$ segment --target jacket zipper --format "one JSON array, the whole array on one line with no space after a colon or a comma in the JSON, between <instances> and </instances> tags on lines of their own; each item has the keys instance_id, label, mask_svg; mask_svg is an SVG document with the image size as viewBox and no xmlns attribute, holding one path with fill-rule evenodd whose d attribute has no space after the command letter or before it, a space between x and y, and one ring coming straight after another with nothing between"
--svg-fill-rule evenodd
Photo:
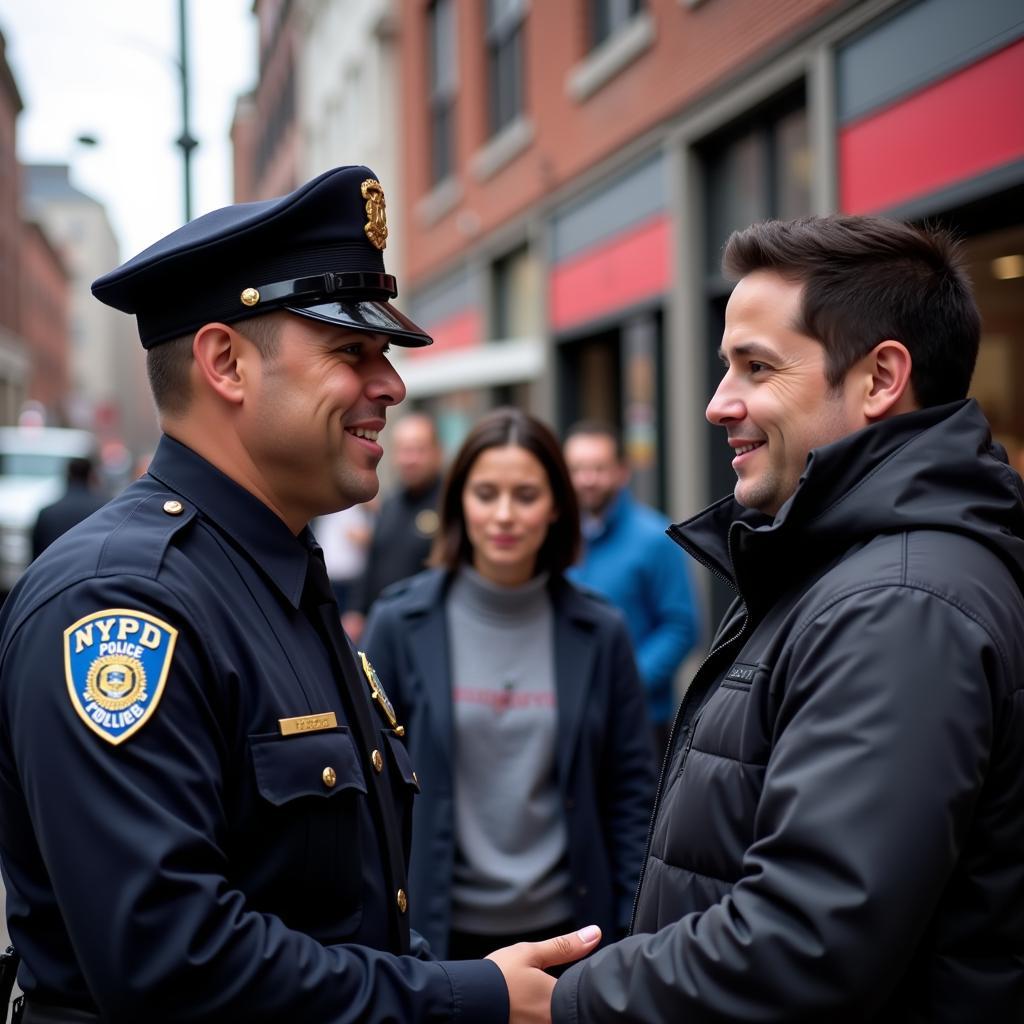
<instances>
[{"instance_id":1,"label":"jacket zipper","mask_svg":"<svg viewBox=\"0 0 1024 1024\"><path fill-rule=\"evenodd\" d=\"M632 935L635 928L639 897L649 859L655 825L676 732L693 690L693 686L703 669L713 657L730 644L742 636L749 621L749 615L744 602L744 618L738 631L723 641L707 654L694 674L690 685L687 689L673 722L661 769L649 826L644 858L634 897L632 914L628 934ZM735 582L702 557L699 552L676 535L674 526L669 532L672 539L706 569L735 590L741 596ZM679 775L683 771L697 723L695 719L691 726L681 760ZM731 532L728 542L730 562L733 564Z\"/></svg>"}]
</instances>

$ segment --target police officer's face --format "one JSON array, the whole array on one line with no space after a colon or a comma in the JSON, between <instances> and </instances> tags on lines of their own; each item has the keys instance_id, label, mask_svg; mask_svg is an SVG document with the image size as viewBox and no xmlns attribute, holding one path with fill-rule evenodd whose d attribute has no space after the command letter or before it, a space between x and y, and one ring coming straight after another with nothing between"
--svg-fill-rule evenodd
<instances>
[{"instance_id":1,"label":"police officer's face","mask_svg":"<svg viewBox=\"0 0 1024 1024\"><path fill-rule=\"evenodd\" d=\"M523 584L534 574L538 553L557 514L549 480L542 464L532 453L516 444L485 449L476 459L467 476L462 495L463 515L468 538L473 551L473 566L482 575L493 582L508 586Z\"/></svg>"},{"instance_id":2,"label":"police officer's face","mask_svg":"<svg viewBox=\"0 0 1024 1024\"><path fill-rule=\"evenodd\" d=\"M727 304L721 354L726 372L706 411L707 420L726 429L737 479L734 498L743 505L774 515L797 487L811 449L823 446L867 425L852 370L838 389L832 390L826 378L825 348L817 341L794 328L799 321L803 286L771 272L758 270L740 280Z\"/></svg>"},{"instance_id":3,"label":"police officer's face","mask_svg":"<svg viewBox=\"0 0 1024 1024\"><path fill-rule=\"evenodd\" d=\"M371 499L378 491L377 465L384 452L377 436L384 427L387 408L403 400L406 388L387 358L388 337L352 331L290 315L283 316L278 348L274 356L262 360L252 394L249 434L253 462L259 468L273 508L296 530L315 517Z\"/></svg>"}]
</instances>

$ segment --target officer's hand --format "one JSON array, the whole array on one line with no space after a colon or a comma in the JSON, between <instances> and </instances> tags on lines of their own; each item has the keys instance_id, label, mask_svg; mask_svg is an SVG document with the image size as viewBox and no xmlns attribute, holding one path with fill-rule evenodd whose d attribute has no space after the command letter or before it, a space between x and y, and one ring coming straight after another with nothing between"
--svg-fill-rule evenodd
<instances>
[{"instance_id":1,"label":"officer's hand","mask_svg":"<svg viewBox=\"0 0 1024 1024\"><path fill-rule=\"evenodd\" d=\"M497 950L487 957L498 965L505 979L509 995L510 1013L509 1024L551 1024L551 1001L555 978L545 972L545 968L575 961L593 950L601 939L601 930L592 924L578 931L534 943L520 943Z\"/></svg>"}]
</instances>

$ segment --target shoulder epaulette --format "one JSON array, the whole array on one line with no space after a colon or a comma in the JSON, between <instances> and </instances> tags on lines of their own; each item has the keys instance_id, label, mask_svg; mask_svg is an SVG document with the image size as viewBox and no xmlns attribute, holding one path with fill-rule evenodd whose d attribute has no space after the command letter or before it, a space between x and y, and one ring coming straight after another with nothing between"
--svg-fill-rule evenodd
<instances>
[{"instance_id":1,"label":"shoulder epaulette","mask_svg":"<svg viewBox=\"0 0 1024 1024\"><path fill-rule=\"evenodd\" d=\"M141 499L111 532L104 542L97 564L97 572L106 575L124 572L156 578L166 551L176 534L190 524L197 514L194 506L171 492L158 492Z\"/></svg>"}]
</instances>

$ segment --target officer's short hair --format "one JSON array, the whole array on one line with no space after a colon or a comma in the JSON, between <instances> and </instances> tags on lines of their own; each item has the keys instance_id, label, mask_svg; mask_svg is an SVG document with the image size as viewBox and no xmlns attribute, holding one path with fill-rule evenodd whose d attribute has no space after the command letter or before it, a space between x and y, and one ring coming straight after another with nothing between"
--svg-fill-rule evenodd
<instances>
[{"instance_id":1,"label":"officer's short hair","mask_svg":"<svg viewBox=\"0 0 1024 1024\"><path fill-rule=\"evenodd\" d=\"M150 386L157 409L165 415L178 416L185 414L190 406L191 398L189 375L193 358L192 349L194 334L189 334L149 349L146 355L146 367ZM233 325L235 329L250 340L265 360L272 360L278 352L281 322L278 316L270 315L249 318Z\"/></svg>"},{"instance_id":2,"label":"officer's short hair","mask_svg":"<svg viewBox=\"0 0 1024 1024\"><path fill-rule=\"evenodd\" d=\"M962 247L948 232L875 217L835 215L758 223L730 235L723 255L723 270L734 280L763 269L804 285L799 321L794 329L820 342L826 351L826 376L830 387L838 389L850 367L886 338L905 344L912 357L911 385L918 405L927 407L963 399L968 391L980 344L980 316L964 266Z\"/></svg>"}]
</instances>

